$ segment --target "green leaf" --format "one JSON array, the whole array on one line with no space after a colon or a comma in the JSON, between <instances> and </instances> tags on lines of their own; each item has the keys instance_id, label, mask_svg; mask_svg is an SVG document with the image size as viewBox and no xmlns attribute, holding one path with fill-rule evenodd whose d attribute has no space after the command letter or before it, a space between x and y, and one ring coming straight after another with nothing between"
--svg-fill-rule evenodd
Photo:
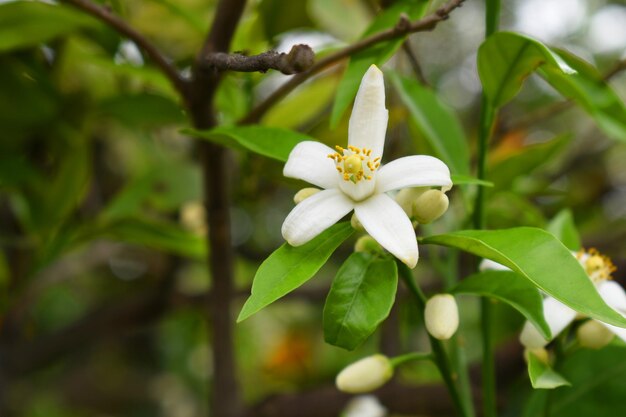
<instances>
[{"instance_id":1,"label":"green leaf","mask_svg":"<svg viewBox=\"0 0 626 417\"><path fill-rule=\"evenodd\" d=\"M39 2L23 1L16 1L0 5L0 52L30 47L49 41L55 38L72 32L80 28L98 26L99 22L87 15L62 6L51 5Z\"/></svg>"},{"instance_id":2,"label":"green leaf","mask_svg":"<svg viewBox=\"0 0 626 417\"><path fill-rule=\"evenodd\" d=\"M330 124L332 128L336 127L341 117L354 98L358 90L362 77L372 64L382 66L397 50L404 43L404 38L400 38L380 43L352 56L338 87L331 114ZM429 2L424 0L400 0L395 2L387 9L378 15L361 37L363 38L384 30L394 27L403 13L413 20L421 18L424 14Z\"/></svg>"},{"instance_id":3,"label":"green leaf","mask_svg":"<svg viewBox=\"0 0 626 417\"><path fill-rule=\"evenodd\" d=\"M161 95L149 93L141 93L137 94L123 94L110 98L100 103L100 111L107 115L132 127L139 126L155 127L160 126L183 123L186 119L180 106L172 100Z\"/></svg>"},{"instance_id":4,"label":"green leaf","mask_svg":"<svg viewBox=\"0 0 626 417\"><path fill-rule=\"evenodd\" d=\"M490 181L483 180L473 177L465 175L455 174L451 174L451 178L454 185L478 185L486 187L493 187L494 183Z\"/></svg>"},{"instance_id":5,"label":"green leaf","mask_svg":"<svg viewBox=\"0 0 626 417\"><path fill-rule=\"evenodd\" d=\"M468 294L492 297L502 301L510 305L521 313L528 320L532 322L546 340L552 339L549 327L545 320L543 313L543 298L537 288L530 282L519 274L512 271L496 271L490 270L475 274L464 279L455 287L450 292L457 294Z\"/></svg>"},{"instance_id":6,"label":"green leaf","mask_svg":"<svg viewBox=\"0 0 626 417\"><path fill-rule=\"evenodd\" d=\"M573 74L569 74L558 71L551 67L541 68L539 72L551 85L564 96L575 100L595 121L602 130L610 137L617 140L626 141L626 107L621 99L603 79L602 75L590 64L578 57L566 51L558 50L556 52L560 58L577 72Z\"/></svg>"},{"instance_id":7,"label":"green leaf","mask_svg":"<svg viewBox=\"0 0 626 417\"><path fill-rule=\"evenodd\" d=\"M528 354L528 372L533 388L538 389L553 389L562 386L570 386L571 384L563 377L553 370L546 364L539 359L534 353L530 352Z\"/></svg>"},{"instance_id":8,"label":"green leaf","mask_svg":"<svg viewBox=\"0 0 626 417\"><path fill-rule=\"evenodd\" d=\"M354 232L349 222L342 222L331 227L309 242L299 247L294 247L285 243L275 251L261 264L254 278L251 295L244 305L236 322L241 322L268 305L302 285L311 278L326 262L339 245Z\"/></svg>"},{"instance_id":9,"label":"green leaf","mask_svg":"<svg viewBox=\"0 0 626 417\"><path fill-rule=\"evenodd\" d=\"M338 271L326 300L323 320L325 341L330 344L350 350L354 349L366 340L389 314L394 302L397 288L397 268L395 262L390 259L380 259L368 253L358 252L352 254L344 263Z\"/></svg>"},{"instance_id":10,"label":"green leaf","mask_svg":"<svg viewBox=\"0 0 626 417\"><path fill-rule=\"evenodd\" d=\"M571 210L567 209L563 209L551 220L547 227L547 231L551 233L565 245L569 249L573 251L578 251L581 247L581 242L580 237L576 228Z\"/></svg>"},{"instance_id":11,"label":"green leaf","mask_svg":"<svg viewBox=\"0 0 626 417\"><path fill-rule=\"evenodd\" d=\"M236 149L244 149L279 161L286 162L291 151L298 143L308 140L315 140L308 136L291 130L272 127L258 126L225 126L206 131L201 131L187 128L180 131L183 133Z\"/></svg>"},{"instance_id":12,"label":"green leaf","mask_svg":"<svg viewBox=\"0 0 626 417\"><path fill-rule=\"evenodd\" d=\"M461 125L455 113L442 102L432 90L421 85L414 79L402 77L390 71L388 74L401 99L410 112L411 118L420 133L434 149L436 153L450 168L452 173L464 175L469 174L469 148Z\"/></svg>"},{"instance_id":13,"label":"green leaf","mask_svg":"<svg viewBox=\"0 0 626 417\"><path fill-rule=\"evenodd\" d=\"M526 227L489 231L485 230L467 230L424 238L423 243L454 247L497 262L524 276L544 292L579 312L601 321L621 327L626 327L626 319L607 305L599 295L593 284L578 262L568 249L551 234L541 229Z\"/></svg>"},{"instance_id":14,"label":"green leaf","mask_svg":"<svg viewBox=\"0 0 626 417\"><path fill-rule=\"evenodd\" d=\"M486 96L493 106L498 108L510 101L520 90L524 80L541 65L548 67L556 73L572 72L572 70L544 45L530 38L512 32L497 32L485 40L478 50L478 71Z\"/></svg>"}]
</instances>

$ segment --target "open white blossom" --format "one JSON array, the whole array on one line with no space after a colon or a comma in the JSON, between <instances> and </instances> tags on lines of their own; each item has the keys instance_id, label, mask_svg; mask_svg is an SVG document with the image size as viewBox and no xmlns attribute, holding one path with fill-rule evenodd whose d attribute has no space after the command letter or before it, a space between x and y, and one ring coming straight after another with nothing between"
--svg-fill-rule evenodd
<instances>
[{"instance_id":1,"label":"open white blossom","mask_svg":"<svg viewBox=\"0 0 626 417\"><path fill-rule=\"evenodd\" d=\"M611 279L611 274L615 269L609 258L592 249L588 251L581 251L573 254L583 267L594 284L601 298L611 307L622 315L626 316L626 293L622 287ZM553 339L578 317L579 313L548 295L543 302L543 313L551 332ZM535 349L542 348L550 342L543 337L532 323L526 321L520 336L520 342L529 349ZM509 268L490 260L484 259L480 266L480 270L509 270ZM626 342L626 329L617 327L603 322L597 322Z\"/></svg>"},{"instance_id":2,"label":"open white blossom","mask_svg":"<svg viewBox=\"0 0 626 417\"><path fill-rule=\"evenodd\" d=\"M417 240L410 220L403 210L387 192L409 187L430 186L442 187L445 191L451 188L452 184L448 167L439 159L424 155L417 155L400 158L381 167L388 115L385 105L383 73L373 64L362 78L349 123L348 145L347 149L337 146L336 151L319 142L307 141L298 144L291 152L283 172L285 176L303 180L323 189L300 202L285 219L282 228L282 234L286 241L293 246L305 244L352 211L367 232L383 247L411 268L415 266L418 260Z\"/></svg>"}]
</instances>

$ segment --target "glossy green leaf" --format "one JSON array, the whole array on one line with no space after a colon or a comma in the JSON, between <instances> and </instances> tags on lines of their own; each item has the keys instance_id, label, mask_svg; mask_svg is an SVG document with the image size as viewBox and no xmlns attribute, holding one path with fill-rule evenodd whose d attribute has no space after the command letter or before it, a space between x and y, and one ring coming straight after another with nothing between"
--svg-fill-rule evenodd
<instances>
[{"instance_id":1,"label":"glossy green leaf","mask_svg":"<svg viewBox=\"0 0 626 417\"><path fill-rule=\"evenodd\" d=\"M581 247L581 242L579 234L575 224L571 210L567 209L563 209L551 220L547 227L547 231L551 233L558 239L568 248L573 251L578 251Z\"/></svg>"},{"instance_id":2,"label":"glossy green leaf","mask_svg":"<svg viewBox=\"0 0 626 417\"><path fill-rule=\"evenodd\" d=\"M408 109L411 117L421 136L425 138L435 151L437 156L443 160L449 167L452 173L464 175L469 174L469 148L460 122L455 113L440 100L434 91L419 84L417 80L400 76L390 72L389 77L404 104Z\"/></svg>"},{"instance_id":3,"label":"glossy green leaf","mask_svg":"<svg viewBox=\"0 0 626 417\"><path fill-rule=\"evenodd\" d=\"M473 177L465 175L455 174L451 174L451 178L454 185L478 185L486 187L493 187L494 183L490 181L483 180Z\"/></svg>"},{"instance_id":4,"label":"glossy green leaf","mask_svg":"<svg viewBox=\"0 0 626 417\"><path fill-rule=\"evenodd\" d=\"M326 262L339 245L354 232L349 222L342 222L331 227L309 242L299 247L294 247L286 243L275 251L261 264L254 278L251 295L244 305L236 321L240 322L302 285L311 278Z\"/></svg>"},{"instance_id":5,"label":"glossy green leaf","mask_svg":"<svg viewBox=\"0 0 626 417\"><path fill-rule=\"evenodd\" d=\"M601 321L619 326L626 327L626 319L606 304L599 295L595 287L571 252L551 234L541 229L526 227L498 230L467 230L429 237L423 240L424 243L454 247L497 262L524 276L544 292L579 312Z\"/></svg>"},{"instance_id":6,"label":"glossy green leaf","mask_svg":"<svg viewBox=\"0 0 626 417\"><path fill-rule=\"evenodd\" d=\"M566 51L558 51L557 55L569 66L575 70L576 74L567 74L550 67L540 68L539 74L543 76L549 83L563 95L576 101L595 121L602 130L610 137L617 140L626 141L626 107L621 99L603 79L602 75L590 64L578 57Z\"/></svg>"},{"instance_id":7,"label":"glossy green leaf","mask_svg":"<svg viewBox=\"0 0 626 417\"><path fill-rule=\"evenodd\" d=\"M356 252L347 259L338 271L326 300L323 323L325 341L330 344L350 350L354 349L366 340L389 314L394 302L397 288L397 268L395 262L390 259L380 259L368 253Z\"/></svg>"},{"instance_id":8,"label":"glossy green leaf","mask_svg":"<svg viewBox=\"0 0 626 417\"><path fill-rule=\"evenodd\" d=\"M457 294L468 294L491 297L495 298L508 304L517 310L538 329L544 338L550 340L552 335L543 315L543 298L537 288L530 282L522 276L515 272L509 271L501 271L489 270L469 276L461 281L450 292Z\"/></svg>"},{"instance_id":9,"label":"glossy green leaf","mask_svg":"<svg viewBox=\"0 0 626 417\"><path fill-rule=\"evenodd\" d=\"M538 389L553 389L558 387L571 385L565 378L556 372L546 364L539 359L534 353L530 352L528 354L528 372L533 388Z\"/></svg>"},{"instance_id":10,"label":"glossy green leaf","mask_svg":"<svg viewBox=\"0 0 626 417\"><path fill-rule=\"evenodd\" d=\"M291 130L279 128L260 126L225 126L206 131L200 131L193 129L183 129L182 133L223 145L231 148L247 150L282 162L286 162L291 151L298 143L307 140L315 140L305 135Z\"/></svg>"},{"instance_id":11,"label":"glossy green leaf","mask_svg":"<svg viewBox=\"0 0 626 417\"><path fill-rule=\"evenodd\" d=\"M541 65L549 66L555 73L573 72L570 68L557 56L545 46L539 42L516 33L506 32L498 32L485 40L478 50L478 71L486 96L494 107L500 107L512 99L520 90L524 80Z\"/></svg>"},{"instance_id":12,"label":"glossy green leaf","mask_svg":"<svg viewBox=\"0 0 626 417\"><path fill-rule=\"evenodd\" d=\"M362 77L372 64L382 66L397 50L405 40L402 38L380 43L352 56L339 85L337 89L330 120L331 129L335 127L357 93ZM429 2L425 0L400 0L395 2L387 9L377 16L362 36L363 38L384 30L394 27L403 13L412 20L421 18L424 14Z\"/></svg>"},{"instance_id":13,"label":"glossy green leaf","mask_svg":"<svg viewBox=\"0 0 626 417\"><path fill-rule=\"evenodd\" d=\"M30 47L46 42L56 37L70 33L78 29L100 25L97 21L89 16L67 7L28 1L17 1L0 4L0 52L16 49Z\"/></svg>"}]
</instances>

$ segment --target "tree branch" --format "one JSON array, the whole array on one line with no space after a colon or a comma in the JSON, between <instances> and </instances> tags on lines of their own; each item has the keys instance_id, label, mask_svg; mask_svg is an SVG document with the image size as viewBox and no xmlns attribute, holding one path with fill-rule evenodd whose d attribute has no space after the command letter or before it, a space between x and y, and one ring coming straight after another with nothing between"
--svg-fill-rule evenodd
<instances>
[{"instance_id":1,"label":"tree branch","mask_svg":"<svg viewBox=\"0 0 626 417\"><path fill-rule=\"evenodd\" d=\"M309 46L300 44L293 46L289 53L279 53L275 51L269 51L257 55L249 56L238 54L231 54L220 52L208 54L199 64L200 68L207 70L250 72L265 72L271 69L277 70L287 75L294 74L304 71L313 65L314 57L314 52Z\"/></svg>"},{"instance_id":2,"label":"tree branch","mask_svg":"<svg viewBox=\"0 0 626 417\"><path fill-rule=\"evenodd\" d=\"M373 45L401 37L412 33L424 31L429 31L435 28L439 22L447 19L452 11L461 6L464 0L450 0L432 14L424 18L412 23L404 16L401 17L395 27L372 35L346 47L321 59L314 64L307 70L295 75L255 108L244 118L238 123L243 124L249 124L257 122L270 108L286 95L309 78L320 72L327 67L366 49Z\"/></svg>"},{"instance_id":3,"label":"tree branch","mask_svg":"<svg viewBox=\"0 0 626 417\"><path fill-rule=\"evenodd\" d=\"M107 8L99 5L89 0L60 0L63 2L68 3L77 8L84 11L102 21L119 33L133 41L137 46L143 50L146 54L163 72L170 81L176 90L185 98L187 94L187 84L184 78L182 78L176 67L172 64L168 58L161 54L155 46L150 41L120 18L114 14Z\"/></svg>"}]
</instances>

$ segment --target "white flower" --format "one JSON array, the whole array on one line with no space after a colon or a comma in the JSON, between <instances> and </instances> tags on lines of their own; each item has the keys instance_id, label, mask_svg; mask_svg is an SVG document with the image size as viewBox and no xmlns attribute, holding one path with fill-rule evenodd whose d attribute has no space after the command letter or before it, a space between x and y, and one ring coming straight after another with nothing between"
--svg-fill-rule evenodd
<instances>
[{"instance_id":1,"label":"white flower","mask_svg":"<svg viewBox=\"0 0 626 417\"><path fill-rule=\"evenodd\" d=\"M424 314L425 324L428 332L437 339L442 340L446 340L453 336L459 325L459 318L458 307L454 297L449 294L437 294L429 299L426 304Z\"/></svg>"},{"instance_id":2,"label":"white flower","mask_svg":"<svg viewBox=\"0 0 626 417\"><path fill-rule=\"evenodd\" d=\"M626 317L626 293L620 285L610 279L615 268L610 260L593 249L587 252L581 251L574 254L594 284L601 298L611 307ZM543 313L551 332L553 339L578 317L578 313L574 310L549 296L543 300ZM534 325L527 321L520 335L520 342L528 348L533 349L542 348L551 341L544 339ZM626 329L617 327L597 320L597 322L626 342ZM509 270L509 268L490 260L484 259L480 266L481 270L491 269L496 270ZM598 341L595 347L600 346ZM590 346L595 344L591 342Z\"/></svg>"},{"instance_id":3,"label":"white flower","mask_svg":"<svg viewBox=\"0 0 626 417\"><path fill-rule=\"evenodd\" d=\"M337 376L336 381L336 385L339 390L349 393L364 393L372 391L385 384L393 375L393 367L390 361L386 356L380 354L376 354L364 358L344 368Z\"/></svg>"},{"instance_id":4,"label":"white flower","mask_svg":"<svg viewBox=\"0 0 626 417\"><path fill-rule=\"evenodd\" d=\"M452 185L449 169L441 160L430 156L417 155L400 158L381 167L388 115L385 105L385 96L383 74L376 66L372 65L362 79L349 123L348 148L336 147L336 151L318 142L308 141L299 143L291 152L283 172L285 176L303 180L323 189L298 204L285 219L282 228L282 235L291 246L299 246L311 240L353 210L366 231L387 250L411 268L416 265L418 258L417 240L411 222L400 206L386 193L408 187L429 186L438 186L448 190Z\"/></svg>"}]
</instances>

